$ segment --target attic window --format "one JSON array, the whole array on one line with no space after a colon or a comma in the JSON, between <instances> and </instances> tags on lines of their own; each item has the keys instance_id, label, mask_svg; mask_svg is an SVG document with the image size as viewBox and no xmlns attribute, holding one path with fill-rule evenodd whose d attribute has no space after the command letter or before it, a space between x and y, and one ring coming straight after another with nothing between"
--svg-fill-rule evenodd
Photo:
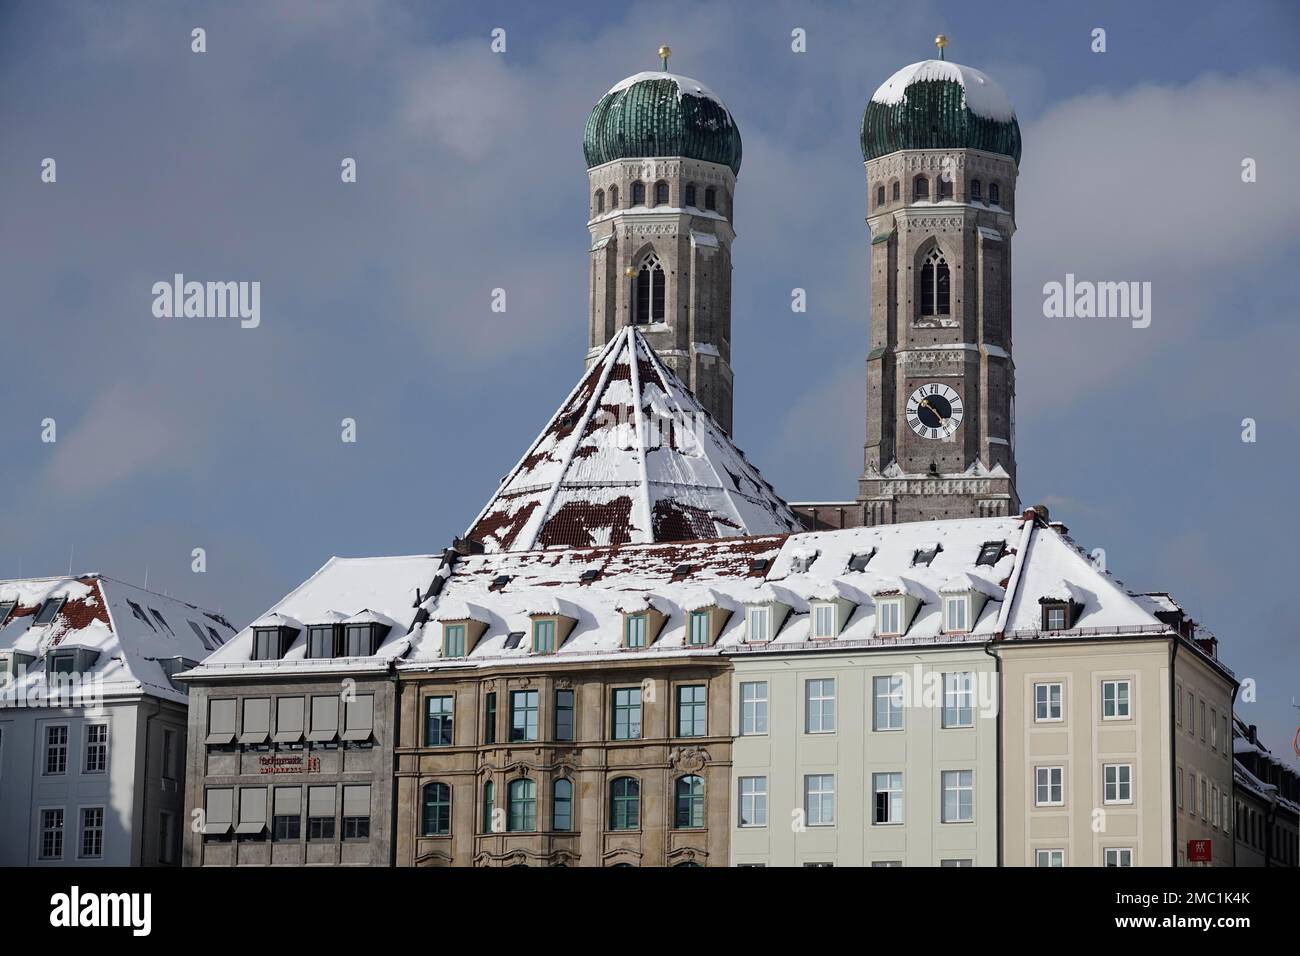
<instances>
[{"instance_id":1,"label":"attic window","mask_svg":"<svg viewBox=\"0 0 1300 956\"><path fill-rule=\"evenodd\" d=\"M689 624L688 645L706 645L710 643L711 630L710 625L710 614L708 610L695 610L690 613Z\"/></svg>"},{"instance_id":2,"label":"attic window","mask_svg":"<svg viewBox=\"0 0 1300 956\"><path fill-rule=\"evenodd\" d=\"M694 570L693 565L686 563L682 563L675 567L672 573L672 580L681 580L689 576Z\"/></svg>"},{"instance_id":3,"label":"attic window","mask_svg":"<svg viewBox=\"0 0 1300 956\"><path fill-rule=\"evenodd\" d=\"M750 573L765 573L768 569L771 563L770 559L766 558L757 558L750 561Z\"/></svg>"},{"instance_id":4,"label":"attic window","mask_svg":"<svg viewBox=\"0 0 1300 956\"><path fill-rule=\"evenodd\" d=\"M348 624L345 628L345 656L352 657L365 657L372 656L376 651L387 628L375 623L366 623L362 624Z\"/></svg>"},{"instance_id":5,"label":"attic window","mask_svg":"<svg viewBox=\"0 0 1300 956\"><path fill-rule=\"evenodd\" d=\"M770 608L763 606L750 608L748 613L747 638L748 642L762 643L770 640Z\"/></svg>"},{"instance_id":6,"label":"attic window","mask_svg":"<svg viewBox=\"0 0 1300 956\"><path fill-rule=\"evenodd\" d=\"M4 625L3 624L12 610L16 605L16 601L8 601L0 602L0 625Z\"/></svg>"},{"instance_id":7,"label":"attic window","mask_svg":"<svg viewBox=\"0 0 1300 956\"><path fill-rule=\"evenodd\" d=\"M995 566L1005 553L1005 541L993 541L991 542L986 542L982 545L979 556L976 562L977 566L985 565L990 566Z\"/></svg>"},{"instance_id":8,"label":"attic window","mask_svg":"<svg viewBox=\"0 0 1300 956\"><path fill-rule=\"evenodd\" d=\"M207 628L208 633L213 642L218 646L222 646L225 641L214 628L209 625Z\"/></svg>"},{"instance_id":9,"label":"attic window","mask_svg":"<svg viewBox=\"0 0 1300 956\"><path fill-rule=\"evenodd\" d=\"M509 632L504 645L504 649L517 649L525 633L521 631Z\"/></svg>"},{"instance_id":10,"label":"attic window","mask_svg":"<svg viewBox=\"0 0 1300 956\"><path fill-rule=\"evenodd\" d=\"M814 563L819 555L819 552L815 551L796 555L792 559L791 566L794 573L807 573Z\"/></svg>"},{"instance_id":11,"label":"attic window","mask_svg":"<svg viewBox=\"0 0 1300 956\"><path fill-rule=\"evenodd\" d=\"M837 606L833 603L816 603L812 607L813 622L812 635L813 639L830 639L837 636Z\"/></svg>"},{"instance_id":12,"label":"attic window","mask_svg":"<svg viewBox=\"0 0 1300 956\"><path fill-rule=\"evenodd\" d=\"M59 597L48 599L40 608L34 618L33 625L40 625L48 623L53 620L64 603L66 598Z\"/></svg>"},{"instance_id":13,"label":"attic window","mask_svg":"<svg viewBox=\"0 0 1300 956\"><path fill-rule=\"evenodd\" d=\"M1055 601L1041 601L1042 615L1042 630L1067 630L1072 626L1073 610L1071 602Z\"/></svg>"},{"instance_id":14,"label":"attic window","mask_svg":"<svg viewBox=\"0 0 1300 956\"><path fill-rule=\"evenodd\" d=\"M76 672L75 662L76 658L75 652L65 652L50 655L47 665L47 675L61 675L72 674Z\"/></svg>"},{"instance_id":15,"label":"attic window","mask_svg":"<svg viewBox=\"0 0 1300 956\"><path fill-rule=\"evenodd\" d=\"M145 613L140 605L128 599L127 602L131 609L134 617L147 624L152 630L156 631L157 629L153 623Z\"/></svg>"},{"instance_id":16,"label":"attic window","mask_svg":"<svg viewBox=\"0 0 1300 956\"><path fill-rule=\"evenodd\" d=\"M466 652L466 626L462 624L445 624L443 628L443 656L449 658L457 658L464 657Z\"/></svg>"},{"instance_id":17,"label":"attic window","mask_svg":"<svg viewBox=\"0 0 1300 956\"><path fill-rule=\"evenodd\" d=\"M215 646L211 644L208 637L203 631L201 627L193 621L187 620L187 622L198 638L206 650L215 650Z\"/></svg>"},{"instance_id":18,"label":"attic window","mask_svg":"<svg viewBox=\"0 0 1300 956\"><path fill-rule=\"evenodd\" d=\"M493 581L489 587L489 591L499 591L503 590L513 577L511 575L503 574L495 577Z\"/></svg>"},{"instance_id":19,"label":"attic window","mask_svg":"<svg viewBox=\"0 0 1300 956\"><path fill-rule=\"evenodd\" d=\"M600 573L599 569L588 569L583 571L580 579L582 583L589 584L600 578Z\"/></svg>"},{"instance_id":20,"label":"attic window","mask_svg":"<svg viewBox=\"0 0 1300 956\"><path fill-rule=\"evenodd\" d=\"M889 635L894 636L902 634L902 607L903 603L901 599L877 600L877 635Z\"/></svg>"},{"instance_id":21,"label":"attic window","mask_svg":"<svg viewBox=\"0 0 1300 956\"><path fill-rule=\"evenodd\" d=\"M174 632L166 621L158 611L150 607L149 610L154 619L165 629L174 636Z\"/></svg>"},{"instance_id":22,"label":"attic window","mask_svg":"<svg viewBox=\"0 0 1300 956\"><path fill-rule=\"evenodd\" d=\"M861 553L854 553L851 557L848 564L848 571L859 572L865 571L868 565L876 553L876 549L872 548L869 552Z\"/></svg>"},{"instance_id":23,"label":"attic window","mask_svg":"<svg viewBox=\"0 0 1300 956\"><path fill-rule=\"evenodd\" d=\"M254 642L252 660L275 660L282 659L297 634L295 629L284 627L272 627L270 628L256 628L254 632Z\"/></svg>"},{"instance_id":24,"label":"attic window","mask_svg":"<svg viewBox=\"0 0 1300 956\"><path fill-rule=\"evenodd\" d=\"M944 611L944 631L948 633L958 633L970 631L970 595L964 595L946 596L943 601Z\"/></svg>"},{"instance_id":25,"label":"attic window","mask_svg":"<svg viewBox=\"0 0 1300 956\"><path fill-rule=\"evenodd\" d=\"M644 648L647 643L647 615L642 614L627 614L625 620L625 637L624 646L630 648Z\"/></svg>"},{"instance_id":26,"label":"attic window","mask_svg":"<svg viewBox=\"0 0 1300 956\"><path fill-rule=\"evenodd\" d=\"M914 553L911 565L912 567L923 566L929 566L933 561L937 554L943 550L941 544L936 544L930 549L917 549Z\"/></svg>"},{"instance_id":27,"label":"attic window","mask_svg":"<svg viewBox=\"0 0 1300 956\"><path fill-rule=\"evenodd\" d=\"M546 654L555 653L556 647L556 620L547 618L533 621L533 653Z\"/></svg>"},{"instance_id":28,"label":"attic window","mask_svg":"<svg viewBox=\"0 0 1300 956\"><path fill-rule=\"evenodd\" d=\"M334 625L309 626L306 657L312 659L328 659L337 656L338 647L337 634Z\"/></svg>"}]
</instances>

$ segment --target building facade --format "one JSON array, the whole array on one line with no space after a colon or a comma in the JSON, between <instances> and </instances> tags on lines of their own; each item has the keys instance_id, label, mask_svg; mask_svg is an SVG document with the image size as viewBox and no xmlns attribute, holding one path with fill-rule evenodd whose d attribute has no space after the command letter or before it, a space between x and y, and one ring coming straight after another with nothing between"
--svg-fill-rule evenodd
<instances>
[{"instance_id":1,"label":"building facade","mask_svg":"<svg viewBox=\"0 0 1300 956\"><path fill-rule=\"evenodd\" d=\"M1300 865L1300 776L1262 744L1254 726L1234 717L1232 729L1235 760L1235 803L1232 821L1236 866L1261 867L1295 867Z\"/></svg>"},{"instance_id":2,"label":"building facade","mask_svg":"<svg viewBox=\"0 0 1300 956\"><path fill-rule=\"evenodd\" d=\"M184 788L187 694L173 676L222 645L234 631L221 615L93 573L76 577L0 581L0 866L179 866L185 819Z\"/></svg>"}]
</instances>

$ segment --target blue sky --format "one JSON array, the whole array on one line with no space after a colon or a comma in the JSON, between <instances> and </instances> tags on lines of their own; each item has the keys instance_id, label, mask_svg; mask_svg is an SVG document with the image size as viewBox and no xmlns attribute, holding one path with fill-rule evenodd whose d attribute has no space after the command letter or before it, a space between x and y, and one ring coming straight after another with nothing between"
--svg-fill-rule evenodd
<instances>
[{"instance_id":1,"label":"blue sky","mask_svg":"<svg viewBox=\"0 0 1300 956\"><path fill-rule=\"evenodd\" d=\"M1276 752L1286 750L1300 716L1300 650L1293 599L1297 524L1291 490L1298 461L1297 194L1290 172L1300 148L1300 15L1293 3L735 3L399 4L354 2L110 5L8 2L0 11L0 194L6 373L0 380L0 577L99 570L221 608L243 625L332 556L436 551L465 528L580 373L586 333L586 179L579 138L590 105L621 76L656 66L655 48L671 44L674 69L705 81L729 103L746 143L737 196L733 321L736 439L787 499L851 498L861 464L868 253L858 122L870 93L898 67L930 55L935 32L950 34L949 57L993 74L1016 103L1024 137L1014 254L1019 486L1025 502L1043 501L1132 588L1169 590L1219 635L1226 662L1258 683L1258 702L1240 707ZM1043 319L1041 287L1065 276L1153 283L1153 325ZM153 318L150 287L173 276L262 282L262 324ZM358 184L339 183L341 157L358 159ZM809 313L790 313L791 288L808 290ZM190 53L192 27L208 30L208 53ZM38 181L45 156L58 161L57 185ZM342 418L358 420L358 443L340 442ZM1092 28L1107 29L1107 53L1089 51ZM807 30L808 53L790 52L792 28ZM1241 183L1242 158L1258 161L1258 183ZM489 52L489 32L507 30L507 53ZM207 549L207 573L190 572L192 548ZM57 420L58 442L39 441L43 418ZM507 313L489 311L495 287L508 290ZM1244 417L1258 421L1258 442L1239 440Z\"/></svg>"}]
</instances>

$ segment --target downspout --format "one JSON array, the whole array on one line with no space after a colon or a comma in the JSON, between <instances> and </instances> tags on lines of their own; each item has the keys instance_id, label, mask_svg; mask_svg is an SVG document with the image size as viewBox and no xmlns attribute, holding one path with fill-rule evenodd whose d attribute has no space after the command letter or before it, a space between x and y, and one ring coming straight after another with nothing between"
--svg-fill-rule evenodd
<instances>
[{"instance_id":1,"label":"downspout","mask_svg":"<svg viewBox=\"0 0 1300 956\"><path fill-rule=\"evenodd\" d=\"M1169 690L1171 697L1171 709L1169 714L1170 764L1170 802L1172 823L1171 832L1171 866L1177 867L1179 836L1177 794L1177 752L1178 736L1173 715L1178 706L1175 667L1179 638L1175 632L1171 640L1169 659Z\"/></svg>"},{"instance_id":2,"label":"downspout","mask_svg":"<svg viewBox=\"0 0 1300 956\"><path fill-rule=\"evenodd\" d=\"M996 802L996 815L997 867L1004 867L1004 828L1003 741L1003 718L1004 694L1002 666L1001 656L993 649L995 644L991 641L984 645L984 652L995 660L996 683L998 696L998 710L996 719L995 742ZM995 636L995 640L1000 638L1000 634Z\"/></svg>"}]
</instances>

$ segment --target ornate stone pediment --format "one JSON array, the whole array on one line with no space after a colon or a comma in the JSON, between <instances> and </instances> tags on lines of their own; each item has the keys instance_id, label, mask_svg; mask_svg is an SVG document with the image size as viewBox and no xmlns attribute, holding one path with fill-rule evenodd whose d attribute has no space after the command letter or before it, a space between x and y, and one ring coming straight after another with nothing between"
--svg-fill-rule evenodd
<instances>
[{"instance_id":1,"label":"ornate stone pediment","mask_svg":"<svg viewBox=\"0 0 1300 956\"><path fill-rule=\"evenodd\" d=\"M669 754L669 762L672 767L679 772L692 774L700 772L711 758L707 750L693 747L674 747Z\"/></svg>"}]
</instances>

